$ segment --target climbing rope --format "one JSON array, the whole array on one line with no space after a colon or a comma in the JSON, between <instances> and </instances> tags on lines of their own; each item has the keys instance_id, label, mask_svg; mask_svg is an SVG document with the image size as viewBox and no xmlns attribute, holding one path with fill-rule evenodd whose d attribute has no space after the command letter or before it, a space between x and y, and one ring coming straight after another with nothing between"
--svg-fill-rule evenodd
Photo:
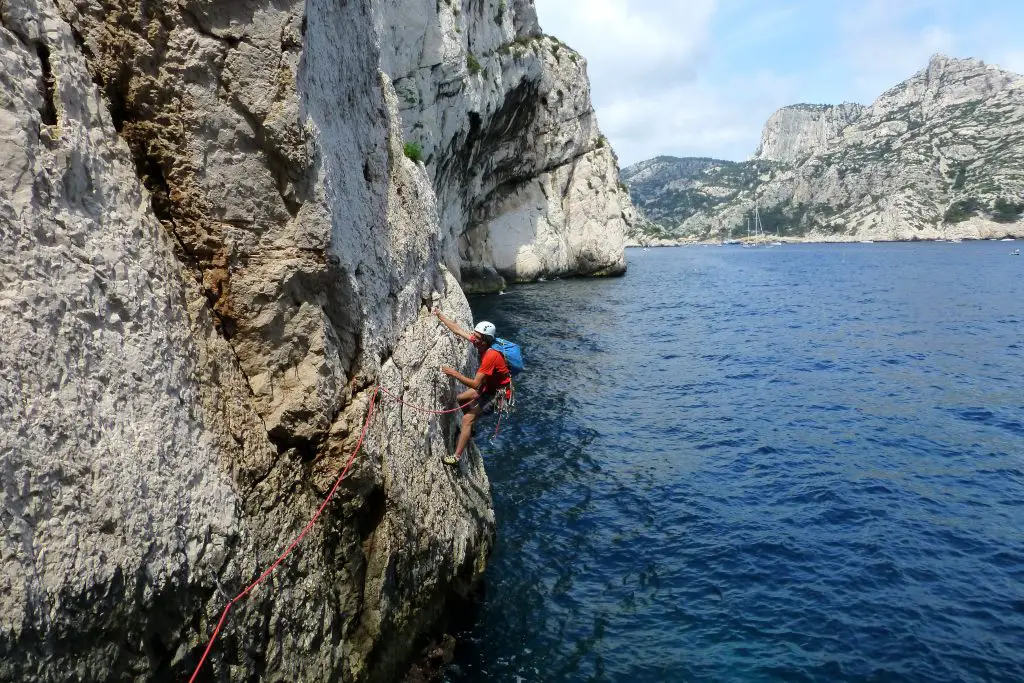
<instances>
[{"instance_id":1,"label":"climbing rope","mask_svg":"<svg viewBox=\"0 0 1024 683\"><path fill-rule=\"evenodd\" d=\"M377 386L371 396L367 417L365 421L358 442L338 478L315 514L283 553L253 582L230 601L224 609L205 650L188 683L194 683L232 607L242 599L246 597L274 571L291 553L301 541L319 518L346 476L365 438L373 413L378 391L381 387Z\"/></svg>"},{"instance_id":2,"label":"climbing rope","mask_svg":"<svg viewBox=\"0 0 1024 683\"><path fill-rule=\"evenodd\" d=\"M439 411L410 404L404 401L397 395L380 385L380 390L400 404L408 407L420 412L437 415L450 414L466 408L472 404L477 399L473 399L462 405L459 405L452 409Z\"/></svg>"},{"instance_id":3,"label":"climbing rope","mask_svg":"<svg viewBox=\"0 0 1024 683\"><path fill-rule=\"evenodd\" d=\"M233 606L247 596L269 576L295 549L320 517L349 471L362 445L372 418L378 393L382 392L403 405L421 412L438 415L453 413L464 409L473 403L473 400L450 410L438 411L410 404L404 401L397 395L378 384L371 395L367 416L361 431L359 439L339 476L315 514L282 554L254 581L236 596L226 605L203 653L188 683L194 683L214 644Z\"/></svg>"}]
</instances>

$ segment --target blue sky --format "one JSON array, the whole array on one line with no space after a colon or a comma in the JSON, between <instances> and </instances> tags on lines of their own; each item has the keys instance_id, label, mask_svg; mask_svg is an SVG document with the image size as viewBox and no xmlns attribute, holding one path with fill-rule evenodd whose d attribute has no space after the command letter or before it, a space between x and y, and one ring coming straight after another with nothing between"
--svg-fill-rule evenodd
<instances>
[{"instance_id":1,"label":"blue sky","mask_svg":"<svg viewBox=\"0 0 1024 683\"><path fill-rule=\"evenodd\" d=\"M586 59L599 123L625 166L657 155L708 156L738 160L748 158L758 144L763 123L778 107L795 103L871 102L881 93L925 67L931 54L975 58L1024 74L1024 0L730 0L535 0L542 28L581 52Z\"/></svg>"}]
</instances>

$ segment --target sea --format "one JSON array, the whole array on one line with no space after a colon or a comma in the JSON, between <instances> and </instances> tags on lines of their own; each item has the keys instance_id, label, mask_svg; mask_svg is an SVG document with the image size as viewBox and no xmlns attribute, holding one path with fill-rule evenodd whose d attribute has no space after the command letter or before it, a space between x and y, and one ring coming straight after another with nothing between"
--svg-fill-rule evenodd
<instances>
[{"instance_id":1,"label":"sea","mask_svg":"<svg viewBox=\"0 0 1024 683\"><path fill-rule=\"evenodd\" d=\"M526 371L517 382L516 413L498 426L488 422L478 438L493 490L498 539L487 570L484 596L444 675L449 683L485 681L904 682L1024 682L1024 258L1010 255L1016 242L952 242L627 249L628 272L623 278L562 280L519 286L471 301L476 320L488 319L525 350Z\"/></svg>"}]
</instances>

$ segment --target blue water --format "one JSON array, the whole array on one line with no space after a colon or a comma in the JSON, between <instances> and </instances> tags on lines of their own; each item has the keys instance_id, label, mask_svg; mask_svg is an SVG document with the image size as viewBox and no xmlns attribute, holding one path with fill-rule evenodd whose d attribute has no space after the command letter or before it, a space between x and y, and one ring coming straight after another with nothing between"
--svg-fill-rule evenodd
<instances>
[{"instance_id":1,"label":"blue water","mask_svg":"<svg viewBox=\"0 0 1024 683\"><path fill-rule=\"evenodd\" d=\"M1024 681L1024 258L1009 256L1010 243L802 245L765 249L695 247L628 251L629 273L622 279L548 282L473 301L474 312L526 347L527 371L519 383L519 411L491 444L480 438L493 488L500 539L487 571L487 590L475 628L464 634L447 681L779 681Z\"/></svg>"}]
</instances>

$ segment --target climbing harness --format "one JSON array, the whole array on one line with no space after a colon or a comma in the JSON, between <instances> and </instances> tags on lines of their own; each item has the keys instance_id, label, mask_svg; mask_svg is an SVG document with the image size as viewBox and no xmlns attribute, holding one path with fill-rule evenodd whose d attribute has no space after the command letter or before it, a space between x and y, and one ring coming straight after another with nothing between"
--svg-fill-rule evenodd
<instances>
[{"instance_id":1,"label":"climbing harness","mask_svg":"<svg viewBox=\"0 0 1024 683\"><path fill-rule=\"evenodd\" d=\"M510 382L506 391L502 390L500 395L496 398L491 411L497 415L496 427L493 435L489 438L489 442L493 443L499 432L500 426L503 418L510 418L515 409L515 394L514 385Z\"/></svg>"},{"instance_id":2,"label":"climbing harness","mask_svg":"<svg viewBox=\"0 0 1024 683\"><path fill-rule=\"evenodd\" d=\"M373 416L378 393L383 393L405 406L420 412L438 415L454 413L471 405L473 400L449 410L435 410L410 404L404 401L396 394L377 384L370 398L368 412L358 440L341 473L318 509L302 530L289 545L265 571L242 591L227 603L221 615L202 655L188 683L195 682L232 608L268 578L299 544L321 516L328 504L347 475L364 441Z\"/></svg>"}]
</instances>

